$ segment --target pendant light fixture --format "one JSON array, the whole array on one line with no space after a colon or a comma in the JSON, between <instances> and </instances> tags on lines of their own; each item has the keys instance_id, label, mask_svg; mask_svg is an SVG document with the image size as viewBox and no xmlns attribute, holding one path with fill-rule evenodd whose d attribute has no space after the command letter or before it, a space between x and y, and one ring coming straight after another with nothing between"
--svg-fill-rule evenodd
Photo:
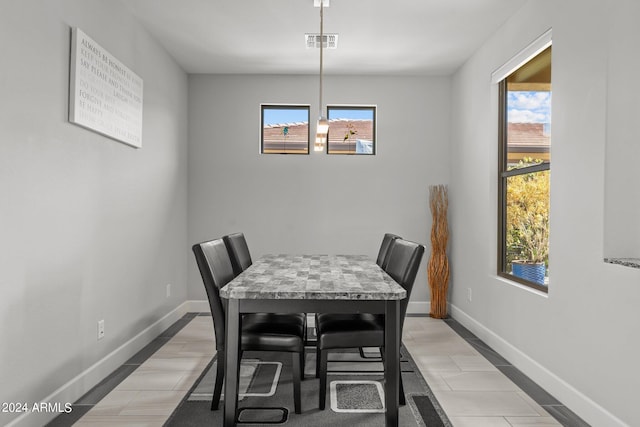
<instances>
[{"instance_id":1,"label":"pendant light fixture","mask_svg":"<svg viewBox=\"0 0 640 427\"><path fill-rule=\"evenodd\" d=\"M327 141L328 129L329 128L328 121L325 115L323 115L323 49L324 43L323 20L323 13L325 2L329 7L329 0L314 0L314 5L320 4L320 44L319 48L320 52L319 92L319 116L316 128L316 137L314 147L314 151L323 151Z\"/></svg>"}]
</instances>

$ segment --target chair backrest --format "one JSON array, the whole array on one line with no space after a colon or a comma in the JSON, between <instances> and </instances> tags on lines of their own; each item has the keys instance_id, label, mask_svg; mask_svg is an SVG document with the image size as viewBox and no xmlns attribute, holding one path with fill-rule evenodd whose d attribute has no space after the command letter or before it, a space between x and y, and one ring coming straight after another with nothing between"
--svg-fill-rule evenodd
<instances>
[{"instance_id":1,"label":"chair backrest","mask_svg":"<svg viewBox=\"0 0 640 427\"><path fill-rule=\"evenodd\" d=\"M401 310L400 314L401 322L401 332L414 282L425 250L425 246L399 238L394 240L393 239L387 264L384 270L400 285L406 290L407 297L400 302Z\"/></svg>"},{"instance_id":2,"label":"chair backrest","mask_svg":"<svg viewBox=\"0 0 640 427\"><path fill-rule=\"evenodd\" d=\"M402 237L391 233L386 233L383 238L378 254L376 264L381 267L384 268L387 261L388 261L388 257L390 253L389 249L394 240Z\"/></svg>"},{"instance_id":3,"label":"chair backrest","mask_svg":"<svg viewBox=\"0 0 640 427\"><path fill-rule=\"evenodd\" d=\"M230 257L234 273L237 276L252 264L252 261L247 243L244 234L239 232L240 233L235 233L224 236L223 239Z\"/></svg>"},{"instance_id":4,"label":"chair backrest","mask_svg":"<svg viewBox=\"0 0 640 427\"><path fill-rule=\"evenodd\" d=\"M235 277L230 259L225 245L222 239L214 240L193 245L192 249L195 255L196 261L206 290L213 319L216 344L216 349L220 350L224 349L225 326L225 317L223 304L218 291Z\"/></svg>"}]
</instances>

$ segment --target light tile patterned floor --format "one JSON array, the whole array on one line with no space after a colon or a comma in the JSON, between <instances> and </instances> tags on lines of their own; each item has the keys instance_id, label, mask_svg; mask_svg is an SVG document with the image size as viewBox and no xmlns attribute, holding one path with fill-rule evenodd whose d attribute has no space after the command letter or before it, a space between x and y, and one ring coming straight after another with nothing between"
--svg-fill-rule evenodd
<instances>
[{"instance_id":1,"label":"light tile patterned floor","mask_svg":"<svg viewBox=\"0 0 640 427\"><path fill-rule=\"evenodd\" d=\"M560 426L560 424L477 351L443 321L426 317L407 317L405 321L403 343L411 354L422 374L455 427L511 427L528 425L545 426Z\"/></svg>"},{"instance_id":2,"label":"light tile patterned floor","mask_svg":"<svg viewBox=\"0 0 640 427\"><path fill-rule=\"evenodd\" d=\"M74 425L79 426L162 426L190 388L195 382L215 353L215 342L211 339L214 335L211 317L205 316L197 316L98 403Z\"/></svg>"},{"instance_id":3,"label":"light tile patterned floor","mask_svg":"<svg viewBox=\"0 0 640 427\"><path fill-rule=\"evenodd\" d=\"M486 427L559 426L558 422L521 390L443 321L424 317L406 317L403 341L445 411L455 427ZM75 426L162 426L215 353L211 318L207 316L197 316L79 420Z\"/></svg>"}]
</instances>

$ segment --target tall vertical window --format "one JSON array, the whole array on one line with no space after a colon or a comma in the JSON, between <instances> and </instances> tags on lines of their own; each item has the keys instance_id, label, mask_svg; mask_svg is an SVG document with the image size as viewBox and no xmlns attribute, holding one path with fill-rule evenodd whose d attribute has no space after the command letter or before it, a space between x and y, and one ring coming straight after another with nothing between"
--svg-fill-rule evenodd
<instances>
[{"instance_id":1,"label":"tall vertical window","mask_svg":"<svg viewBox=\"0 0 640 427\"><path fill-rule=\"evenodd\" d=\"M551 151L551 65L552 49L550 45L499 82L500 97L499 210L499 259L498 271L500 275L526 285L547 292L549 265L549 228Z\"/></svg>"}]
</instances>

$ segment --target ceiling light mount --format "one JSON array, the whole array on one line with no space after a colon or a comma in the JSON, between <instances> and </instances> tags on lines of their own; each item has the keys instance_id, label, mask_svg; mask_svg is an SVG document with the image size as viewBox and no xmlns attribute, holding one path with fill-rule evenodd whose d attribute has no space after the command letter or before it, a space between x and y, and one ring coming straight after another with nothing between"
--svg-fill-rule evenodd
<instances>
[{"instance_id":1,"label":"ceiling light mount","mask_svg":"<svg viewBox=\"0 0 640 427\"><path fill-rule=\"evenodd\" d=\"M324 7L329 7L330 5L330 0L314 0L314 7L319 7L323 6Z\"/></svg>"},{"instance_id":2,"label":"ceiling light mount","mask_svg":"<svg viewBox=\"0 0 640 427\"><path fill-rule=\"evenodd\" d=\"M306 48L320 48L320 40L324 40L322 45L324 49L337 49L338 45L338 33L333 33L325 34L321 37L319 33L305 33L305 42Z\"/></svg>"}]
</instances>

